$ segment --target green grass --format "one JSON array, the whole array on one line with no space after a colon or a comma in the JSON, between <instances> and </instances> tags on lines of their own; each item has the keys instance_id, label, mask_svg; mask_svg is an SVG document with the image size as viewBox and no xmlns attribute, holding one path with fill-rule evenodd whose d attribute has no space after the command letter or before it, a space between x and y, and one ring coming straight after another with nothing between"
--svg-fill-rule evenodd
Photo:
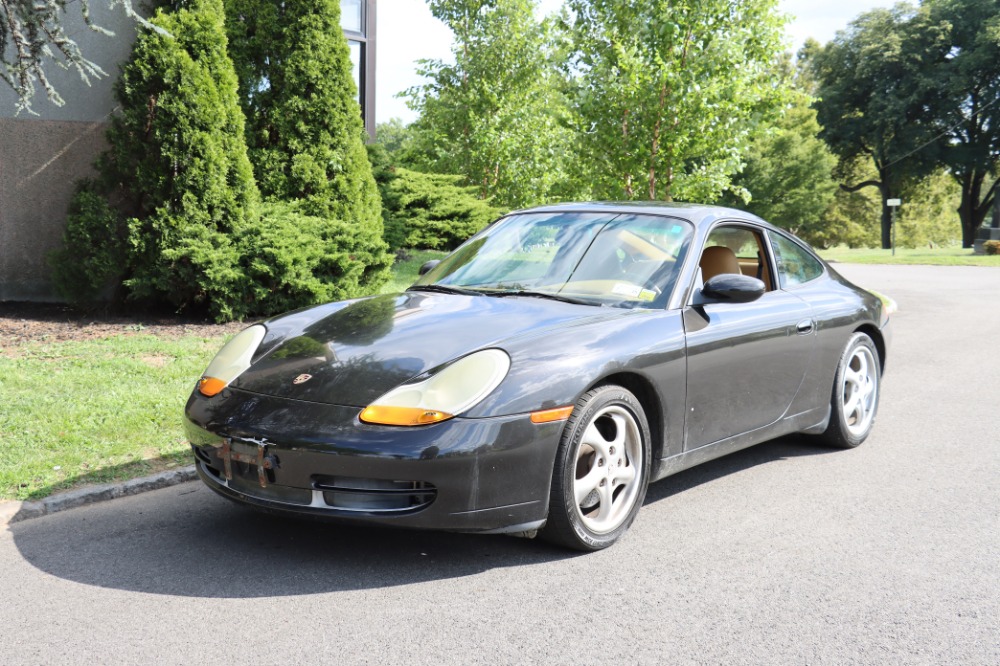
<instances>
[{"instance_id":1,"label":"green grass","mask_svg":"<svg viewBox=\"0 0 1000 666\"><path fill-rule=\"evenodd\" d=\"M196 380L225 338L160 338L148 335L119 336L80 342L32 343L7 350L0 357L0 475L0 499L37 499L78 485L107 482L135 477L189 462L189 447L184 438L180 421L182 408Z\"/></svg>"},{"instance_id":2,"label":"green grass","mask_svg":"<svg viewBox=\"0 0 1000 666\"><path fill-rule=\"evenodd\" d=\"M898 248L893 256L892 250L862 248L854 249L842 247L819 251L820 256L829 261L847 263L870 264L940 265L993 266L1000 267L1000 255L974 255L972 250L958 247L936 248L918 248L914 249Z\"/></svg>"}]
</instances>

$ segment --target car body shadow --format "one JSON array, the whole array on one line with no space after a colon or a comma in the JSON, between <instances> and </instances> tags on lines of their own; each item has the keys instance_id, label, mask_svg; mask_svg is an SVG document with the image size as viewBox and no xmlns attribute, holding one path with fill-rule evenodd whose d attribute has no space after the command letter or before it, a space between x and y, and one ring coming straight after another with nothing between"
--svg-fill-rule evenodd
<instances>
[{"instance_id":1,"label":"car body shadow","mask_svg":"<svg viewBox=\"0 0 1000 666\"><path fill-rule=\"evenodd\" d=\"M94 586L176 596L219 598L248 598L307 595L327 592L376 589L463 577L498 568L548 563L582 555L537 541L500 536L358 527L260 514L226 501L195 481L145 494L81 508L10 525L14 541L25 561L52 576ZM702 465L651 485L645 503L660 501L702 484L757 465L794 456L818 454L824 450L797 438L783 438ZM627 553L628 539L607 553Z\"/></svg>"},{"instance_id":2,"label":"car body shadow","mask_svg":"<svg viewBox=\"0 0 1000 666\"><path fill-rule=\"evenodd\" d=\"M817 437L800 434L795 434L782 437L753 446L696 466L668 477L649 486L644 505L660 501L714 480L760 465L796 457L821 455L835 453L837 449L824 446Z\"/></svg>"}]
</instances>

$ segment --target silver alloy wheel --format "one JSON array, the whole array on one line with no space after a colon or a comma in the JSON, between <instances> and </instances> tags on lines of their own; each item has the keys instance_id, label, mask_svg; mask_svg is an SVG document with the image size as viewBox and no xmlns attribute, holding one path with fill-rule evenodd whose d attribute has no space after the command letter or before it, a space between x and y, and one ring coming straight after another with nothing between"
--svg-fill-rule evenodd
<instances>
[{"instance_id":1,"label":"silver alloy wheel","mask_svg":"<svg viewBox=\"0 0 1000 666\"><path fill-rule=\"evenodd\" d=\"M598 412L587 426L577 449L574 483L575 507L581 522L595 534L608 533L620 526L629 515L642 489L639 470L643 467L643 447L639 428L632 413L621 406L611 405Z\"/></svg>"},{"instance_id":2,"label":"silver alloy wheel","mask_svg":"<svg viewBox=\"0 0 1000 666\"><path fill-rule=\"evenodd\" d=\"M868 347L859 345L854 350L844 370L843 377L842 405L845 424L850 434L856 437L864 435L870 427L875 411L878 394L878 377L875 358Z\"/></svg>"}]
</instances>

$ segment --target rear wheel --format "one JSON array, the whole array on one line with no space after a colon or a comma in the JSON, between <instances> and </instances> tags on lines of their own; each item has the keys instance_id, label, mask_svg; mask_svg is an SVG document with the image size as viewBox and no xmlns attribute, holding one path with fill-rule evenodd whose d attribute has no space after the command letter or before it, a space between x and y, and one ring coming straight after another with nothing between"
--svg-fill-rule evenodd
<instances>
[{"instance_id":1,"label":"rear wheel","mask_svg":"<svg viewBox=\"0 0 1000 666\"><path fill-rule=\"evenodd\" d=\"M549 514L542 536L551 542L579 550L593 551L609 547L627 531L642 504L648 483L650 464L650 436L648 424L641 406L633 394L619 386L610 385L592 389L580 399L565 427L554 467Z\"/></svg>"},{"instance_id":2,"label":"rear wheel","mask_svg":"<svg viewBox=\"0 0 1000 666\"><path fill-rule=\"evenodd\" d=\"M880 391L880 367L877 350L871 338L863 333L855 333L848 343L842 356L835 379L831 400L831 415L830 422L822 437L830 445L842 448L853 448L861 444L868 436L874 424L877 411Z\"/></svg>"}]
</instances>

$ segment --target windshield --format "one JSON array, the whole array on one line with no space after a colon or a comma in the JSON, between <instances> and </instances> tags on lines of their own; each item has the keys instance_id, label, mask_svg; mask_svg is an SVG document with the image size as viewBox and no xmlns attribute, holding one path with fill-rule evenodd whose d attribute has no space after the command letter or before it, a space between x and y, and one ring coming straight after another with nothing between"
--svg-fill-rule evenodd
<instances>
[{"instance_id":1,"label":"windshield","mask_svg":"<svg viewBox=\"0 0 1000 666\"><path fill-rule=\"evenodd\" d=\"M647 215L561 212L518 214L501 220L473 237L416 282L413 288L448 287L496 296L515 295L557 298L573 302L624 307L665 307L694 230L689 223L675 218Z\"/></svg>"}]
</instances>

